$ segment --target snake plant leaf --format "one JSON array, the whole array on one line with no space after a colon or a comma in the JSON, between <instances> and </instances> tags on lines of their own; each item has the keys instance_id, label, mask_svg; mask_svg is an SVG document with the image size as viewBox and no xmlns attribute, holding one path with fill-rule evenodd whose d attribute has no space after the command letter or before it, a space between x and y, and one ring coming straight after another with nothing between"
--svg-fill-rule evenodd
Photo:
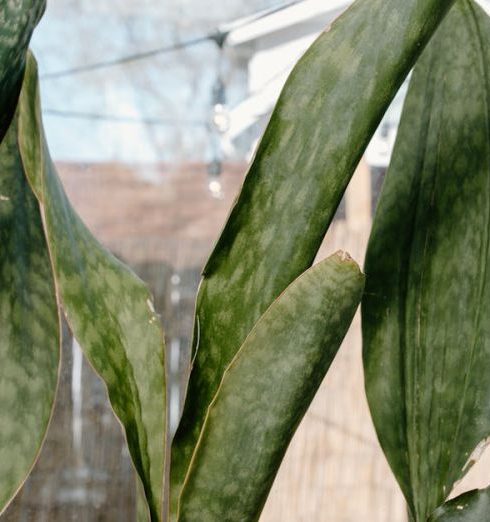
<instances>
[{"instance_id":1,"label":"snake plant leaf","mask_svg":"<svg viewBox=\"0 0 490 522\"><path fill-rule=\"evenodd\" d=\"M180 501L178 522L237 522L258 520L260 513L291 438L327 371L345 335L360 301L364 285L364 277L356 263L344 253L339 252L309 269L291 284L260 318L225 372L217 393L209 408L185 483Z\"/></svg>"},{"instance_id":2,"label":"snake plant leaf","mask_svg":"<svg viewBox=\"0 0 490 522\"><path fill-rule=\"evenodd\" d=\"M387 107L426 43L452 4L454 0L360 0L355 3L318 38L295 67L284 88L245 180L243 187L222 234L206 266L198 297L194 341L195 362L192 369L182 421L173 443L171 489L173 511L207 408L217 389L225 369L262 313L282 291L312 263L355 167Z\"/></svg>"},{"instance_id":3,"label":"snake plant leaf","mask_svg":"<svg viewBox=\"0 0 490 522\"><path fill-rule=\"evenodd\" d=\"M367 395L380 442L405 495L415 521L424 521L448 496L455 482L461 478L472 463L472 453L490 434L490 266L490 79L490 20L480 7L468 0L459 0L440 27L415 68L404 109L392 160L382 191L369 243L365 268L367 282L362 307L365 378Z\"/></svg>"},{"instance_id":4,"label":"snake plant leaf","mask_svg":"<svg viewBox=\"0 0 490 522\"><path fill-rule=\"evenodd\" d=\"M24 175L17 142L17 121L14 120L0 148L0 388L0 513L4 510L28 475L39 453L49 422L56 392L60 354L60 328L53 276L38 204Z\"/></svg>"},{"instance_id":5,"label":"snake plant leaf","mask_svg":"<svg viewBox=\"0 0 490 522\"><path fill-rule=\"evenodd\" d=\"M145 285L127 268L102 247L88 231L68 201L49 155L42 128L36 62L29 54L26 67L26 74L19 102L19 136L20 152L27 176L42 208L48 245L53 262L55 279L67 319L88 360L106 383L111 404L124 429L132 459L144 489L152 522L163 520L163 499L166 435L166 397L163 335L159 318L154 312L151 297Z\"/></svg>"},{"instance_id":6,"label":"snake plant leaf","mask_svg":"<svg viewBox=\"0 0 490 522\"><path fill-rule=\"evenodd\" d=\"M9 1L3 0L0 4L0 143L3 138L14 114L21 87L24 70L26 53L33 30L44 12L46 5L46 0L25 0Z\"/></svg>"},{"instance_id":7,"label":"snake plant leaf","mask_svg":"<svg viewBox=\"0 0 490 522\"><path fill-rule=\"evenodd\" d=\"M484 522L490 520L490 489L474 490L466 493L448 502L436 510L429 520L429 522Z\"/></svg>"}]
</instances>

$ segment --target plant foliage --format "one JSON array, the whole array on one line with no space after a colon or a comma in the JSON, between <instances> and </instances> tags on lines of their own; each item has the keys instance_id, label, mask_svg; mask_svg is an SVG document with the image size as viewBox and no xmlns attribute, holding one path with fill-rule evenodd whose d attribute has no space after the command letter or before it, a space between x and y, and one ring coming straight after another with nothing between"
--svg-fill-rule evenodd
<instances>
[{"instance_id":1,"label":"plant foliage","mask_svg":"<svg viewBox=\"0 0 490 522\"><path fill-rule=\"evenodd\" d=\"M182 421L173 443L171 485L172 513L175 514L179 495L209 405L213 399L226 368L261 315L279 294L312 263L358 162L387 107L429 38L451 5L451 1L366 0L356 2L318 38L294 68L280 97L224 230L205 268L197 300L195 335L193 350L195 354ZM391 21L392 30L385 31L387 18Z\"/></svg>"},{"instance_id":2,"label":"plant foliage","mask_svg":"<svg viewBox=\"0 0 490 522\"><path fill-rule=\"evenodd\" d=\"M490 88L488 48L490 41L490 19L473 1L459 0L444 21L415 68L403 113L392 161L383 188L370 239L365 269L368 276L363 306L364 357L367 395L380 441L416 521L424 522L449 495L455 482L462 478L472 463L472 453L490 434L490 282L488 275L490 264Z\"/></svg>"},{"instance_id":3,"label":"plant foliage","mask_svg":"<svg viewBox=\"0 0 490 522\"><path fill-rule=\"evenodd\" d=\"M169 455L164 335L146 286L95 240L69 203L49 154L42 125L36 61L27 49L31 35L45 8L44 0L6 0L0 3L0 404L0 513L20 488L35 462L48 426L56 390L59 365L60 307L89 361L106 384L111 405L124 430L138 478L138 520L156 522L257 522L290 440L336 354L361 298L365 280L355 262L342 252L311 266L351 177L381 117L416 61L392 162L373 226L366 261L367 286L362 305L366 391L379 440L404 493L414 522L479 522L490 519L489 490L470 492L446 503L455 482L463 476L490 434L490 285L487 270L490 260L490 22L486 14L470 0L359 0L319 37L295 67L284 88L225 227L206 266L197 299L191 369L183 415Z\"/></svg>"}]
</instances>

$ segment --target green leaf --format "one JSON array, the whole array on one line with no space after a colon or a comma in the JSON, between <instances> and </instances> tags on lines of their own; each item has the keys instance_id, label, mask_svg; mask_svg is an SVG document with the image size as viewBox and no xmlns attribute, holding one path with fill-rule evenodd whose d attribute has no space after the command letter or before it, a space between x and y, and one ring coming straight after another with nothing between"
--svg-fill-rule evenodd
<instances>
[{"instance_id":1,"label":"green leaf","mask_svg":"<svg viewBox=\"0 0 490 522\"><path fill-rule=\"evenodd\" d=\"M49 422L56 392L60 354L60 329L53 277L38 204L25 177L17 143L17 121L14 120L0 148L0 405L0 513L4 509L22 485L38 456Z\"/></svg>"},{"instance_id":2,"label":"green leaf","mask_svg":"<svg viewBox=\"0 0 490 522\"><path fill-rule=\"evenodd\" d=\"M217 393L209 408L185 483L180 501L179 522L232 522L257 521L290 440L322 381L345 335L360 301L364 284L364 278L355 262L343 253L339 252L305 272L287 288L262 316L225 372Z\"/></svg>"},{"instance_id":3,"label":"green leaf","mask_svg":"<svg viewBox=\"0 0 490 522\"><path fill-rule=\"evenodd\" d=\"M174 513L179 493L207 408L217 389L225 369L260 316L285 287L311 265L352 174L369 140L391 100L429 38L454 0L364 0L355 3L319 37L295 67L284 88L227 224L206 267L198 296L194 344L195 360L191 375L183 417L173 445L171 486L172 508Z\"/></svg>"},{"instance_id":4,"label":"green leaf","mask_svg":"<svg viewBox=\"0 0 490 522\"><path fill-rule=\"evenodd\" d=\"M490 315L489 243L490 233L490 91L489 73L490 23L486 14L473 2L462 0L456 4L434 37L415 69L403 113L393 157L382 192L367 252L366 265L367 285L362 307L366 390L378 437L406 497L415 520L425 522L432 511L447 498L455 482L462 477L471 463L471 454L477 445L490 434Z\"/></svg>"},{"instance_id":5,"label":"green leaf","mask_svg":"<svg viewBox=\"0 0 490 522\"><path fill-rule=\"evenodd\" d=\"M32 32L44 12L46 5L46 0L23 0L11 1L3 0L0 4L0 143L8 128L15 111L24 73L25 58Z\"/></svg>"},{"instance_id":6,"label":"green leaf","mask_svg":"<svg viewBox=\"0 0 490 522\"><path fill-rule=\"evenodd\" d=\"M124 428L132 458L144 489L152 521L162 521L165 456L166 401L164 367L164 341L159 319L153 310L151 297L145 285L126 267L105 250L93 237L72 208L64 192L51 160L44 138L41 120L36 63L33 57L29 55L26 68L26 75L19 102L19 136L20 152L27 176L41 205L49 249L51 254L58 289L69 324L91 364L106 383L112 407Z\"/></svg>"},{"instance_id":7,"label":"green leaf","mask_svg":"<svg viewBox=\"0 0 490 522\"><path fill-rule=\"evenodd\" d=\"M487 522L490 518L490 489L474 490L466 493L448 502L436 510L434 514L430 517L429 522Z\"/></svg>"}]
</instances>

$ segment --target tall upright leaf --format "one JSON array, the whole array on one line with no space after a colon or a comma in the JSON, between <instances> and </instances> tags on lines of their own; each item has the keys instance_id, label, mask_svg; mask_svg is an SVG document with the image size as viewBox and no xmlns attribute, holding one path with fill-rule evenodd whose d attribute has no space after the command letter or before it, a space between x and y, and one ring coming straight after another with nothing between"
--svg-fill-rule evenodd
<instances>
[{"instance_id":1,"label":"tall upright leaf","mask_svg":"<svg viewBox=\"0 0 490 522\"><path fill-rule=\"evenodd\" d=\"M92 365L106 383L112 407L124 427L131 455L144 489L152 521L162 521L165 456L166 397L165 388L163 335L159 319L154 311L150 295L145 285L127 268L106 251L93 237L70 205L52 163L44 138L41 121L36 63L31 54L27 60L26 73L19 103L19 136L20 153L26 174L41 205L49 249L53 261L55 278L66 316L74 334Z\"/></svg>"},{"instance_id":2,"label":"tall upright leaf","mask_svg":"<svg viewBox=\"0 0 490 522\"><path fill-rule=\"evenodd\" d=\"M14 114L21 87L24 70L26 53L33 30L40 19L46 7L46 0L22 0L12 1L2 0L0 4L0 143Z\"/></svg>"},{"instance_id":3,"label":"tall upright leaf","mask_svg":"<svg viewBox=\"0 0 490 522\"><path fill-rule=\"evenodd\" d=\"M415 520L424 521L449 494L454 484L468 469L467 463L475 447L490 434L490 235L490 54L490 20L474 2L459 0L443 23L415 68L404 110L393 157L382 192L369 244L366 262L367 285L362 307L366 388L372 414L381 444L406 497Z\"/></svg>"},{"instance_id":4,"label":"tall upright leaf","mask_svg":"<svg viewBox=\"0 0 490 522\"><path fill-rule=\"evenodd\" d=\"M14 120L0 148L0 513L4 509L23 483L36 459L44 439L53 406L57 383L60 354L60 329L53 277L38 204L25 177L17 140L17 121Z\"/></svg>"},{"instance_id":5,"label":"tall upright leaf","mask_svg":"<svg viewBox=\"0 0 490 522\"><path fill-rule=\"evenodd\" d=\"M295 67L285 86L224 230L205 269L197 304L194 346L195 358L182 420L173 444L171 492L174 514L180 489L209 404L217 389L225 369L262 313L290 282L311 265L348 182L369 140L395 93L432 34L452 4L454 0L359 0L318 38Z\"/></svg>"},{"instance_id":6,"label":"tall upright leaf","mask_svg":"<svg viewBox=\"0 0 490 522\"><path fill-rule=\"evenodd\" d=\"M274 302L259 320L226 371L216 395L209 408L200 438L193 456L180 501L178 522L238 522L258 520L271 486L293 434L323 379L345 335L360 301L364 285L364 278L355 262L343 253L339 252L308 270L292 283Z\"/></svg>"}]
</instances>

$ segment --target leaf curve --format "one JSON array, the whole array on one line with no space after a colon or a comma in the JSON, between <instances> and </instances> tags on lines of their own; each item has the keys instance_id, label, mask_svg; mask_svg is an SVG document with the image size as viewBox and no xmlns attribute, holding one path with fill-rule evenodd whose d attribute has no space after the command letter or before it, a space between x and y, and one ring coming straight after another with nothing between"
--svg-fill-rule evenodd
<instances>
[{"instance_id":1,"label":"leaf curve","mask_svg":"<svg viewBox=\"0 0 490 522\"><path fill-rule=\"evenodd\" d=\"M391 100L435 29L455 0L362 0L356 2L317 39L296 66L287 81L223 232L205 268L197 300L196 323L193 350L196 354L182 419L172 447L171 489L172 513L175 514L180 489L209 404L221 380L223 372L260 316L280 293L312 263L345 189L369 140Z\"/></svg>"},{"instance_id":2,"label":"leaf curve","mask_svg":"<svg viewBox=\"0 0 490 522\"><path fill-rule=\"evenodd\" d=\"M39 21L46 7L46 0L21 0L19 1L1 1L0 6L0 137L1 142L8 128L15 111L24 73L26 53L33 30Z\"/></svg>"},{"instance_id":3,"label":"leaf curve","mask_svg":"<svg viewBox=\"0 0 490 522\"><path fill-rule=\"evenodd\" d=\"M392 161L384 184L369 243L365 267L367 282L362 307L365 379L368 401L381 444L404 493L416 521L424 521L447 498L454 484L467 470L471 453L490 433L490 323L486 311L490 305L490 281L487 276L490 260L490 92L488 46L490 42L490 23L486 14L473 2L460 0L455 5L437 32L415 68L404 109Z\"/></svg>"},{"instance_id":4,"label":"leaf curve","mask_svg":"<svg viewBox=\"0 0 490 522\"><path fill-rule=\"evenodd\" d=\"M17 143L17 121L15 117L0 147L0 378L0 513L5 509L27 477L36 460L45 437L52 411L57 387L60 356L60 328L54 282L38 204L25 177Z\"/></svg>"},{"instance_id":5,"label":"leaf curve","mask_svg":"<svg viewBox=\"0 0 490 522\"><path fill-rule=\"evenodd\" d=\"M166 436L166 399L163 331L158 317L154 312L150 294L145 285L126 267L101 246L89 232L69 203L49 155L42 128L36 62L30 54L27 61L25 78L19 101L19 136L20 152L27 176L40 204L60 298L70 327L91 364L106 384L111 404L124 429L132 459L144 489L152 522L163 520L163 502Z\"/></svg>"},{"instance_id":6,"label":"leaf curve","mask_svg":"<svg viewBox=\"0 0 490 522\"><path fill-rule=\"evenodd\" d=\"M355 262L342 251L313 266L301 275L279 296L258 321L224 374L220 387L209 408L184 486L179 508L179 522L233 522L258 520L272 483L291 439L333 360L348 329L360 301L364 285L364 277Z\"/></svg>"},{"instance_id":7,"label":"leaf curve","mask_svg":"<svg viewBox=\"0 0 490 522\"><path fill-rule=\"evenodd\" d=\"M438 508L430 518L428 522L483 522L490 519L490 488L482 490L474 490L461 495Z\"/></svg>"}]
</instances>

